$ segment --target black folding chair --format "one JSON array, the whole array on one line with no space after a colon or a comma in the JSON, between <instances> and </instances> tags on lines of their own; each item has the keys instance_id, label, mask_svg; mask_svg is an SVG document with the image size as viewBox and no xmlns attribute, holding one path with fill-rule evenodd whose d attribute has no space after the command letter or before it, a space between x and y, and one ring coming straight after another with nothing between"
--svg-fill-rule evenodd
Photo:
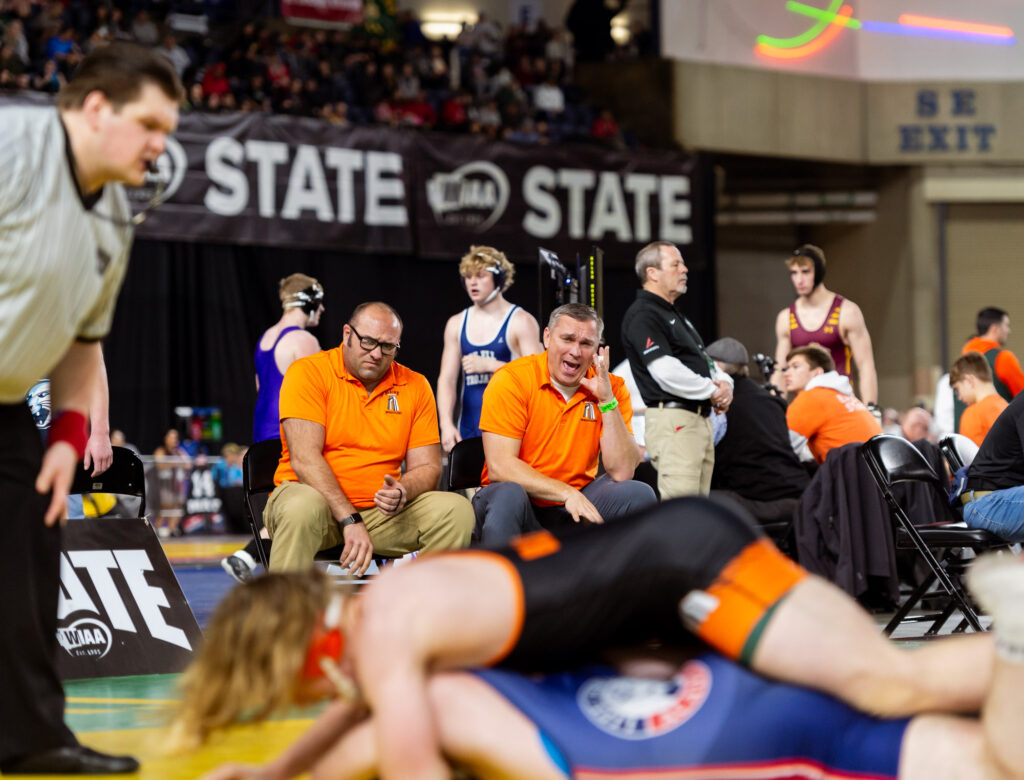
<instances>
[{"instance_id":1,"label":"black folding chair","mask_svg":"<svg viewBox=\"0 0 1024 780\"><path fill-rule=\"evenodd\" d=\"M256 443L249 447L243 459L243 486L246 510L251 530L256 541L258 554L265 571L270 569L266 548L267 540L261 539L260 534L263 527L262 516L269 496L275 488L274 477L282 452L281 440L275 438ZM316 552L315 560L334 563L338 562L343 546L342 544ZM373 556L378 565L391 559L384 556Z\"/></svg>"},{"instance_id":2,"label":"black folding chair","mask_svg":"<svg viewBox=\"0 0 1024 780\"><path fill-rule=\"evenodd\" d=\"M93 477L90 469L86 470L80 462L69 492L71 494L107 493L119 496L131 496L139 499L139 508L136 517L145 518L146 503L145 496L146 490L144 469L141 460L128 448L113 446L113 464L103 473Z\"/></svg>"},{"instance_id":3,"label":"black folding chair","mask_svg":"<svg viewBox=\"0 0 1024 780\"><path fill-rule=\"evenodd\" d=\"M943 437L939 442L939 447L945 461L949 468L951 473L955 473L958 469L971 464L979 449L978 445L971 439L961 434L954 433Z\"/></svg>"},{"instance_id":4,"label":"black folding chair","mask_svg":"<svg viewBox=\"0 0 1024 780\"><path fill-rule=\"evenodd\" d=\"M247 518L256 543L257 551L264 570L268 569L268 559L263 540L260 535L263 524L262 520L263 512L270 494L275 489L274 477L282 452L282 441L276 438L262 441L250 446L243 457L243 488Z\"/></svg>"},{"instance_id":5,"label":"black folding chair","mask_svg":"<svg viewBox=\"0 0 1024 780\"><path fill-rule=\"evenodd\" d=\"M446 490L453 491L480 487L482 471L485 461L482 437L474 437L457 442L448 456L448 472Z\"/></svg>"},{"instance_id":6,"label":"black folding chair","mask_svg":"<svg viewBox=\"0 0 1024 780\"><path fill-rule=\"evenodd\" d=\"M976 552L1008 546L1007 542L984 530L967 528L950 508L941 522L915 526L892 490L894 484L916 482L928 484L945 496L942 483L921 453L911 443L900 437L882 434L874 437L862 445L860 451L873 478L888 504L893 522L897 549L914 549L925 562L930 573L913 590L884 629L888 635L903 621L932 621L925 636L935 635L958 608L964 617L953 632L964 632L968 626L977 631L984 630L962 580L968 562L961 557L961 550L970 549ZM938 600L940 606L939 611L908 618L911 610L926 598ZM931 590L937 581L942 590Z\"/></svg>"}]
</instances>

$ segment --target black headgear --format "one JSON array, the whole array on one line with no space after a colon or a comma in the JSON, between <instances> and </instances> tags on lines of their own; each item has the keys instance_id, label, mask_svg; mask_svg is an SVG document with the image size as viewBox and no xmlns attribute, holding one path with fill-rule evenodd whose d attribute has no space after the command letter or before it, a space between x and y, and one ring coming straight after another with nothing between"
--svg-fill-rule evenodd
<instances>
[{"instance_id":1,"label":"black headgear","mask_svg":"<svg viewBox=\"0 0 1024 780\"><path fill-rule=\"evenodd\" d=\"M308 315L315 313L321 304L324 298L324 292L322 287L317 282L302 290L290 294L282 307L286 309L293 308L300 308Z\"/></svg>"},{"instance_id":2,"label":"black headgear","mask_svg":"<svg viewBox=\"0 0 1024 780\"><path fill-rule=\"evenodd\" d=\"M818 250L805 246L803 246L793 251L793 256L803 256L812 260L814 271L814 286L815 288L823 282L825 275L825 263L822 255Z\"/></svg>"},{"instance_id":3,"label":"black headgear","mask_svg":"<svg viewBox=\"0 0 1024 780\"><path fill-rule=\"evenodd\" d=\"M498 260L494 260L492 264L486 267L485 270L493 275L494 285L494 291L484 302L488 302L504 290L507 274L504 268ZM459 277L464 288L466 288L466 277L460 273Z\"/></svg>"}]
</instances>

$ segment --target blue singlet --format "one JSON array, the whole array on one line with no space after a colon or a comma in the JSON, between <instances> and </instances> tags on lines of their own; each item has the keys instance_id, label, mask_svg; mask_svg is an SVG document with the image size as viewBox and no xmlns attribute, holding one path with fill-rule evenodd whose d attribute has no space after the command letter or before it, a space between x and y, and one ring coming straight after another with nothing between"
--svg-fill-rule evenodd
<instances>
[{"instance_id":1,"label":"blue singlet","mask_svg":"<svg viewBox=\"0 0 1024 780\"><path fill-rule=\"evenodd\" d=\"M769 681L716 654L707 652L685 664L671 681L626 678L605 667L533 678L495 668L475 672L538 726L546 750L556 765L573 778L677 777L709 778L750 776L760 778L896 778L902 738L909 719L882 720L859 712L827 695L796 686Z\"/></svg>"},{"instance_id":2,"label":"blue singlet","mask_svg":"<svg viewBox=\"0 0 1024 780\"><path fill-rule=\"evenodd\" d=\"M479 423L483 393L492 375L491 373L470 373L464 374L461 397L461 411L458 425L461 438L465 439L480 436ZM513 306L493 340L486 345L477 345L470 342L467 336L468 315L472 307L465 310L460 333L460 348L463 356L477 354L507 363L512 360L512 352L506 337L509 321L519 306Z\"/></svg>"},{"instance_id":3,"label":"blue singlet","mask_svg":"<svg viewBox=\"0 0 1024 780\"><path fill-rule=\"evenodd\" d=\"M276 365L275 354L276 346L285 335L293 331L303 329L297 326L283 328L274 343L268 350L262 350L258 342L254 355L254 362L259 382L258 395L254 414L253 435L253 443L280 437L279 397L283 376Z\"/></svg>"}]
</instances>

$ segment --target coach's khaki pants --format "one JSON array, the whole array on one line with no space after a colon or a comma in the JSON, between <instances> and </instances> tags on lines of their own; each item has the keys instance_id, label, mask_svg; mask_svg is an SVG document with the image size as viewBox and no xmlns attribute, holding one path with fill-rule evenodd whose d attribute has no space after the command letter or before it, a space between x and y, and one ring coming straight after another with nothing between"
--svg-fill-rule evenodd
<instances>
[{"instance_id":1,"label":"coach's khaki pants","mask_svg":"<svg viewBox=\"0 0 1024 780\"><path fill-rule=\"evenodd\" d=\"M409 503L399 515L387 516L375 507L359 510L374 547L374 553L394 558L416 550L429 551L456 549L468 546L476 522L471 504L460 494L434 491L422 494ZM284 482L273 491L264 510L264 523L273 541L269 564L270 571L306 570L311 566L316 552L345 543L340 529L326 501L316 489L297 482Z\"/></svg>"},{"instance_id":2,"label":"coach's khaki pants","mask_svg":"<svg viewBox=\"0 0 1024 780\"><path fill-rule=\"evenodd\" d=\"M714 453L712 424L709 418L684 409L647 408L646 413L645 444L652 463L658 474L658 489L662 500L685 495L707 495L710 491L712 473L714 465Z\"/></svg>"}]
</instances>

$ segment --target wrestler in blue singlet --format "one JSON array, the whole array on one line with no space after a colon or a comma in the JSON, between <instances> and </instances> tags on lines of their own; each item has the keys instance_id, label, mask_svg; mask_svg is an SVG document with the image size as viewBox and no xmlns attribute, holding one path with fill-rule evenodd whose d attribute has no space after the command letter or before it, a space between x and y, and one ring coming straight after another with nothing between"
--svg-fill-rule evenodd
<instances>
[{"instance_id":1,"label":"wrestler in blue singlet","mask_svg":"<svg viewBox=\"0 0 1024 780\"><path fill-rule=\"evenodd\" d=\"M483 393L492 375L491 373L467 373L463 378L461 397L461 410L458 424L460 436L464 439L481 436L479 425ZM467 335L468 316L472 306L464 311L460 332L460 348L463 356L477 354L507 363L514 358L507 339L508 325L518 306L513 306L500 328L493 341L483 345L477 345L470 342Z\"/></svg>"},{"instance_id":2,"label":"wrestler in blue singlet","mask_svg":"<svg viewBox=\"0 0 1024 780\"><path fill-rule=\"evenodd\" d=\"M258 396L254 413L253 436L253 443L280 437L279 407L278 402L283 376L276 364L275 355L276 346L286 334L303 328L295 326L283 328L274 343L268 350L262 350L258 343L254 355L254 362L259 383Z\"/></svg>"},{"instance_id":3,"label":"wrestler in blue singlet","mask_svg":"<svg viewBox=\"0 0 1024 780\"><path fill-rule=\"evenodd\" d=\"M686 663L671 681L627 678L604 666L535 678L493 668L475 672L537 725L551 760L571 778L658 777L692 776L707 777L739 777L744 769L756 773L755 777L816 778L836 776L877 780L897 777L901 742L909 719L883 720L866 715L827 695L804 688L767 680L716 654L707 652Z\"/></svg>"}]
</instances>

